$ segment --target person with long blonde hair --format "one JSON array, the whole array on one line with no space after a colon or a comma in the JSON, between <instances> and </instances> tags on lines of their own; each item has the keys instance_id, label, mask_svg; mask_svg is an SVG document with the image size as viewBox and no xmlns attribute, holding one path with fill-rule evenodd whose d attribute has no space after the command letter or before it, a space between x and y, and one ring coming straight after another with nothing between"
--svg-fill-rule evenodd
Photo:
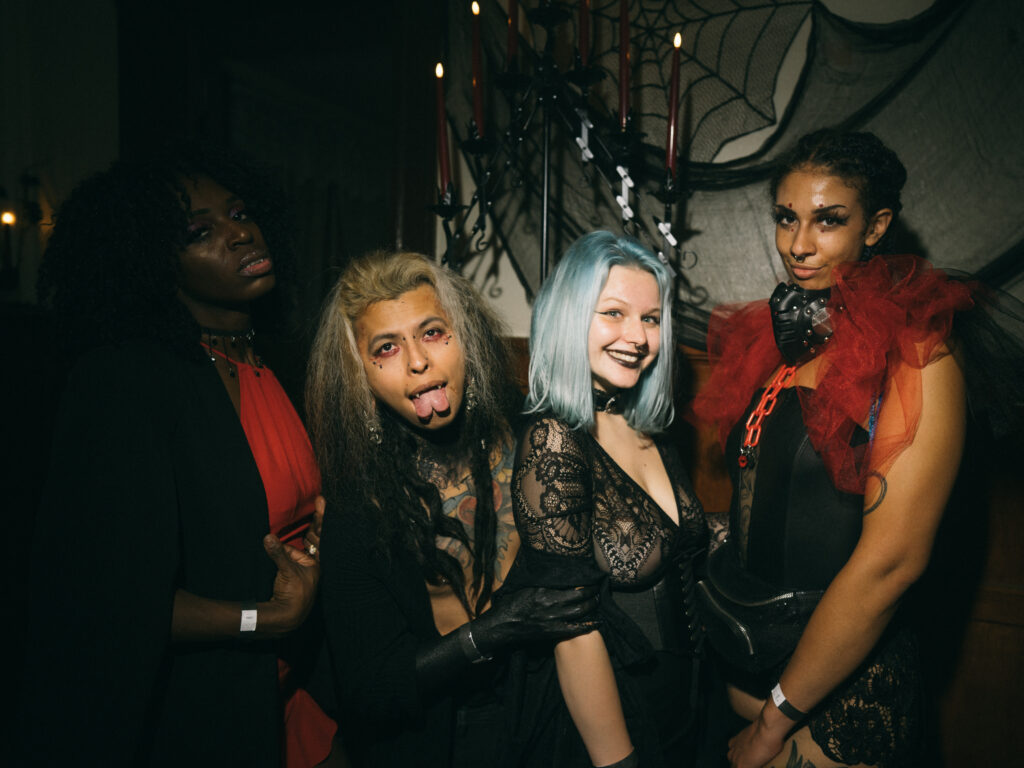
<instances>
[{"instance_id":1,"label":"person with long blonde hair","mask_svg":"<svg viewBox=\"0 0 1024 768\"><path fill-rule=\"evenodd\" d=\"M511 423L517 402L501 325L468 281L415 253L375 253L349 264L328 297L310 360L306 399L314 446L319 456L327 505L321 544L322 596L346 743L357 765L491 765L501 752L501 709L493 690L493 679L501 665L490 659L521 643L571 635L592 626L586 618L597 597L589 590L531 590L492 605L492 597L503 582L519 550L509 495L514 446Z\"/></svg>"}]
</instances>

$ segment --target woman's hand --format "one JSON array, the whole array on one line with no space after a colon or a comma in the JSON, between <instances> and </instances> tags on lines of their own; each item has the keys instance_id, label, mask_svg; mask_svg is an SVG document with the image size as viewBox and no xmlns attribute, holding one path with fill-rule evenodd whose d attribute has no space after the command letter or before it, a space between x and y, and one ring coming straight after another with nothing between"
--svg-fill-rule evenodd
<instances>
[{"instance_id":1,"label":"woman's hand","mask_svg":"<svg viewBox=\"0 0 1024 768\"><path fill-rule=\"evenodd\" d=\"M590 631L599 626L592 614L597 609L599 586L591 585L574 589L556 589L537 587L521 589L502 600L472 622L474 640L482 652L489 655L500 650L535 641L562 639Z\"/></svg>"},{"instance_id":2,"label":"woman's hand","mask_svg":"<svg viewBox=\"0 0 1024 768\"><path fill-rule=\"evenodd\" d=\"M592 630L598 623L590 616L597 607L598 585L574 589L525 588L509 595L479 617L433 642L420 644L416 656L417 685L420 691L430 691L446 685L454 677L463 673L470 662L483 661L499 651L514 650L517 646L536 641L561 639Z\"/></svg>"},{"instance_id":3,"label":"woman's hand","mask_svg":"<svg viewBox=\"0 0 1024 768\"><path fill-rule=\"evenodd\" d=\"M781 752L788 733L795 723L782 714L769 699L765 704L757 718L729 741L728 757L730 768L760 768Z\"/></svg>"},{"instance_id":4,"label":"woman's hand","mask_svg":"<svg viewBox=\"0 0 1024 768\"><path fill-rule=\"evenodd\" d=\"M299 627L308 615L315 597L319 576L319 565L311 556L292 546L284 546L276 536L269 534L262 540L265 550L278 567L270 601L257 603L257 625L251 636L262 637L279 637ZM239 638L242 605L239 601L219 600L199 596L179 588L174 595L171 632L172 639L177 642L191 642Z\"/></svg>"},{"instance_id":5,"label":"woman's hand","mask_svg":"<svg viewBox=\"0 0 1024 768\"><path fill-rule=\"evenodd\" d=\"M320 537L326 504L324 496L317 496L314 504L315 510L312 519L304 537L305 551L319 563L320 561Z\"/></svg>"},{"instance_id":6,"label":"woman's hand","mask_svg":"<svg viewBox=\"0 0 1024 768\"><path fill-rule=\"evenodd\" d=\"M278 570L274 581L272 596L268 602L258 604L259 616L257 627L261 635L283 635L297 629L307 617L315 597L319 576L319 565L314 557L291 546L284 546L274 534L268 534L262 541L268 555L275 563Z\"/></svg>"}]
</instances>

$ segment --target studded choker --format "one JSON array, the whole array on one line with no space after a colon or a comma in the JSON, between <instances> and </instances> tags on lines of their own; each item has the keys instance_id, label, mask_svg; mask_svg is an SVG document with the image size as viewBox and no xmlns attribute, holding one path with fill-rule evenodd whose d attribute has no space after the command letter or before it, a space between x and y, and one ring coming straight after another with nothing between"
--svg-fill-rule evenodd
<instances>
[{"instance_id":1,"label":"studded choker","mask_svg":"<svg viewBox=\"0 0 1024 768\"><path fill-rule=\"evenodd\" d=\"M609 393L592 387L592 394L595 411L600 412L618 413L622 411L619 406L619 397L621 393L617 391Z\"/></svg>"}]
</instances>

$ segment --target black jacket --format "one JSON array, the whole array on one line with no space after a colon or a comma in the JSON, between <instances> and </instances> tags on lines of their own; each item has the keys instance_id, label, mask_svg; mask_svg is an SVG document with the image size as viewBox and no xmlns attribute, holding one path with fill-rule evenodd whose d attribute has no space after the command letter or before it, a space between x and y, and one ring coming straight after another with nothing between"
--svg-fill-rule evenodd
<instances>
[{"instance_id":1,"label":"black jacket","mask_svg":"<svg viewBox=\"0 0 1024 768\"><path fill-rule=\"evenodd\" d=\"M97 350L83 358L72 373L58 413L49 475L35 533L22 734L25 761L45 765L279 765L281 725L275 647L265 642L170 644L173 595L179 587L209 599L268 600L276 570L260 543L269 528L264 488L239 420L216 370L207 360L186 361L167 350L135 347Z\"/></svg>"}]
</instances>

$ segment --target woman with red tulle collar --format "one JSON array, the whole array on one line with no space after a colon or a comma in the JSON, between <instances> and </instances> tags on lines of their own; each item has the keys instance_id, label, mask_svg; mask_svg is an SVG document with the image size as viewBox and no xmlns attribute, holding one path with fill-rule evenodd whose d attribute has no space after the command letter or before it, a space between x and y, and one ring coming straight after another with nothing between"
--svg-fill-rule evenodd
<instances>
[{"instance_id":1,"label":"woman with red tulle collar","mask_svg":"<svg viewBox=\"0 0 1024 768\"><path fill-rule=\"evenodd\" d=\"M736 768L798 764L888 766L916 763L921 688L915 640L897 612L902 596L923 573L963 452L966 407L964 376L949 347L954 312L972 307L971 290L914 256L877 256L901 208L900 191L907 175L896 155L871 134L824 130L805 136L782 160L771 185L777 249L789 279L766 301L718 309L712 319L707 340L713 375L693 405L696 416L717 426L734 486L728 541L711 554L700 594L705 627L729 685L729 698L735 713L752 722L729 741L729 763Z\"/></svg>"}]
</instances>

